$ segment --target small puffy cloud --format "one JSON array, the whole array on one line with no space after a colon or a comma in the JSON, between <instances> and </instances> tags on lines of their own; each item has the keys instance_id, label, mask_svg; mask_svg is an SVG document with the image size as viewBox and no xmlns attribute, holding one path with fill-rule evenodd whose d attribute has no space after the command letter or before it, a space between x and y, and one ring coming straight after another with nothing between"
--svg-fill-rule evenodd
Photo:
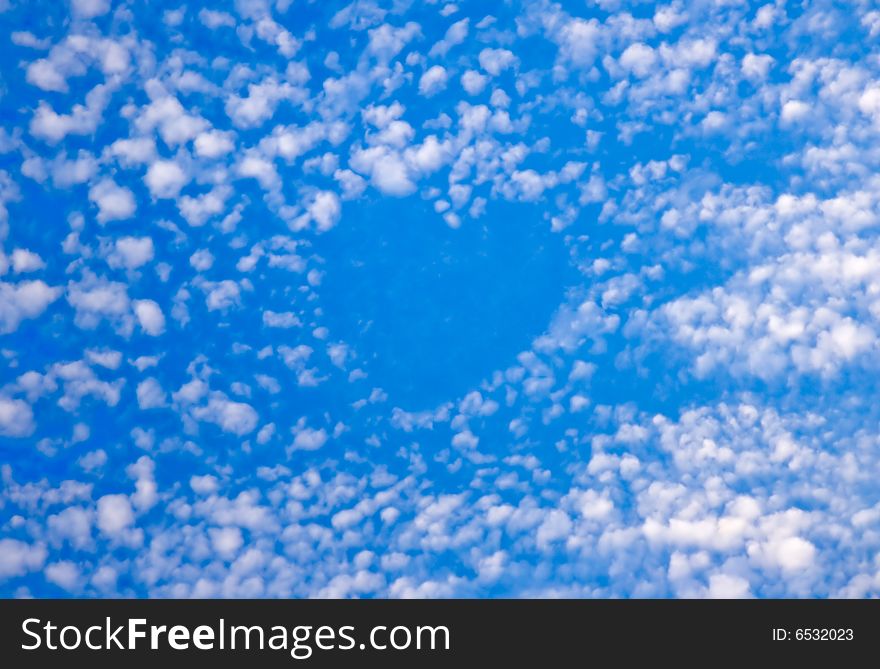
<instances>
[{"instance_id":1,"label":"small puffy cloud","mask_svg":"<svg viewBox=\"0 0 880 669\"><path fill-rule=\"evenodd\" d=\"M744 75L751 80L762 80L766 78L768 72L774 61L771 56L764 54L758 55L750 53L743 57L741 69Z\"/></svg>"},{"instance_id":2,"label":"small puffy cloud","mask_svg":"<svg viewBox=\"0 0 880 669\"><path fill-rule=\"evenodd\" d=\"M231 15L225 12L212 10L204 8L199 11L198 18L201 23L211 30L215 30L221 27L233 27L236 25L235 18Z\"/></svg>"},{"instance_id":3,"label":"small puffy cloud","mask_svg":"<svg viewBox=\"0 0 880 669\"><path fill-rule=\"evenodd\" d=\"M272 190L278 187L280 183L280 178L273 162L255 152L249 151L241 160L238 164L236 170L239 176L243 178L253 178L266 190Z\"/></svg>"},{"instance_id":4,"label":"small puffy cloud","mask_svg":"<svg viewBox=\"0 0 880 669\"><path fill-rule=\"evenodd\" d=\"M535 536L537 545L541 548L546 548L553 542L566 538L570 533L573 525L571 520L567 513L560 509L552 509L546 516L538 528Z\"/></svg>"},{"instance_id":5,"label":"small puffy cloud","mask_svg":"<svg viewBox=\"0 0 880 669\"><path fill-rule=\"evenodd\" d=\"M68 560L52 563L46 566L44 573L47 580L48 581L69 592L75 591L79 588L81 577L81 573L79 567L74 563Z\"/></svg>"},{"instance_id":6,"label":"small puffy cloud","mask_svg":"<svg viewBox=\"0 0 880 669\"><path fill-rule=\"evenodd\" d=\"M165 319L161 309L155 301L147 299L141 300L133 300L133 306L137 320L144 332L152 336L157 336L163 333L165 328Z\"/></svg>"},{"instance_id":7,"label":"small puffy cloud","mask_svg":"<svg viewBox=\"0 0 880 669\"><path fill-rule=\"evenodd\" d=\"M0 542L0 580L4 580L25 575L26 573L40 569L45 561L47 554L45 546L38 544L29 544L15 539L3 538Z\"/></svg>"},{"instance_id":8,"label":"small puffy cloud","mask_svg":"<svg viewBox=\"0 0 880 669\"><path fill-rule=\"evenodd\" d=\"M112 180L108 178L101 181L92 187L89 191L89 199L97 205L98 209L97 220L101 223L116 220L122 220L132 217L136 210L135 200L132 192L127 188L118 185Z\"/></svg>"},{"instance_id":9,"label":"small puffy cloud","mask_svg":"<svg viewBox=\"0 0 880 669\"><path fill-rule=\"evenodd\" d=\"M139 408L143 410L164 407L167 403L167 395L157 379L150 377L137 384L136 395Z\"/></svg>"},{"instance_id":10,"label":"small puffy cloud","mask_svg":"<svg viewBox=\"0 0 880 669\"><path fill-rule=\"evenodd\" d=\"M29 125L29 131L35 137L51 144L56 144L70 134L77 135L86 135L94 132L103 119L103 112L110 99L111 90L106 84L99 84L86 95L85 105L79 104L74 105L69 114L58 114L45 100L39 103Z\"/></svg>"},{"instance_id":11,"label":"small puffy cloud","mask_svg":"<svg viewBox=\"0 0 880 669\"><path fill-rule=\"evenodd\" d=\"M175 198L183 187L189 180L188 176L178 163L172 160L160 160L151 164L145 176L144 181L153 197L161 199Z\"/></svg>"},{"instance_id":12,"label":"small puffy cloud","mask_svg":"<svg viewBox=\"0 0 880 669\"><path fill-rule=\"evenodd\" d=\"M652 71L657 60L656 54L653 48L643 43L635 43L626 48L621 55L619 60L621 67L641 78L648 76Z\"/></svg>"},{"instance_id":13,"label":"small puffy cloud","mask_svg":"<svg viewBox=\"0 0 880 669\"><path fill-rule=\"evenodd\" d=\"M26 80L31 84L45 91L68 92L68 86L65 74L56 66L56 63L49 59L41 58L31 63L28 67L26 73Z\"/></svg>"},{"instance_id":14,"label":"small puffy cloud","mask_svg":"<svg viewBox=\"0 0 880 669\"><path fill-rule=\"evenodd\" d=\"M14 332L22 320L35 318L42 314L49 305L61 296L61 289L57 287L51 287L41 280L35 281L24 281L14 284L0 282L0 334Z\"/></svg>"},{"instance_id":15,"label":"small puffy cloud","mask_svg":"<svg viewBox=\"0 0 880 669\"><path fill-rule=\"evenodd\" d=\"M111 0L71 0L71 9L74 15L81 18L88 19L104 15L110 10L111 4Z\"/></svg>"},{"instance_id":16,"label":"small puffy cloud","mask_svg":"<svg viewBox=\"0 0 880 669\"><path fill-rule=\"evenodd\" d=\"M178 204L181 214L190 226L197 227L203 225L212 217L222 214L226 208L226 202L232 191L229 186L219 185L208 192L195 197L187 196L181 197Z\"/></svg>"},{"instance_id":17,"label":"small puffy cloud","mask_svg":"<svg viewBox=\"0 0 880 669\"><path fill-rule=\"evenodd\" d=\"M293 441L293 449L300 450L310 451L319 449L327 442L328 438L327 432L322 428L317 430L305 427L298 430Z\"/></svg>"},{"instance_id":18,"label":"small puffy cloud","mask_svg":"<svg viewBox=\"0 0 880 669\"><path fill-rule=\"evenodd\" d=\"M444 58L451 48L464 42L468 34L469 23L469 19L465 18L455 23L448 28L443 38L432 46L429 52L430 57L440 56Z\"/></svg>"},{"instance_id":19,"label":"small puffy cloud","mask_svg":"<svg viewBox=\"0 0 880 669\"><path fill-rule=\"evenodd\" d=\"M517 57L510 51L506 49L498 49L486 48L479 53L478 60L482 68L492 76L497 76L518 62Z\"/></svg>"},{"instance_id":20,"label":"small puffy cloud","mask_svg":"<svg viewBox=\"0 0 880 669\"><path fill-rule=\"evenodd\" d=\"M811 108L809 104L799 100L788 100L782 107L780 117L783 123L790 124L797 123L808 117Z\"/></svg>"},{"instance_id":21,"label":"small puffy cloud","mask_svg":"<svg viewBox=\"0 0 880 669\"><path fill-rule=\"evenodd\" d=\"M472 95L476 95L482 92L489 81L489 77L480 73L475 70L468 70L461 76L461 85L468 94Z\"/></svg>"},{"instance_id":22,"label":"small puffy cloud","mask_svg":"<svg viewBox=\"0 0 880 669\"><path fill-rule=\"evenodd\" d=\"M153 101L143 109L135 121L135 127L143 133L147 133L157 129L163 141L170 146L175 146L183 144L193 139L209 127L208 122L199 116L188 113L177 98L167 95L163 92L155 97Z\"/></svg>"},{"instance_id":23,"label":"small puffy cloud","mask_svg":"<svg viewBox=\"0 0 880 669\"><path fill-rule=\"evenodd\" d=\"M46 267L45 263L39 255L26 249L15 249L11 255L10 259L12 264L13 272L17 274L26 273L37 271Z\"/></svg>"},{"instance_id":24,"label":"small puffy cloud","mask_svg":"<svg viewBox=\"0 0 880 669\"><path fill-rule=\"evenodd\" d=\"M137 138L119 139L112 143L107 151L123 165L127 167L131 167L150 163L154 161L156 156L156 144L153 138L149 137L139 137Z\"/></svg>"},{"instance_id":25,"label":"small puffy cloud","mask_svg":"<svg viewBox=\"0 0 880 669\"><path fill-rule=\"evenodd\" d=\"M198 475L190 477L190 486L195 493L201 495L209 495L215 493L219 488L217 478L211 475L196 476Z\"/></svg>"},{"instance_id":26,"label":"small puffy cloud","mask_svg":"<svg viewBox=\"0 0 880 669\"><path fill-rule=\"evenodd\" d=\"M192 416L198 420L213 423L219 426L223 431L240 436L250 433L256 428L259 418L253 407L245 403L230 400L221 393L213 393L206 406L196 407L192 410Z\"/></svg>"},{"instance_id":27,"label":"small puffy cloud","mask_svg":"<svg viewBox=\"0 0 880 669\"><path fill-rule=\"evenodd\" d=\"M276 312L268 310L263 312L262 318L263 322L267 327L287 329L301 326L301 321L293 312Z\"/></svg>"},{"instance_id":28,"label":"small puffy cloud","mask_svg":"<svg viewBox=\"0 0 880 669\"><path fill-rule=\"evenodd\" d=\"M30 436L36 427L31 406L25 401L0 396L0 436L17 438Z\"/></svg>"},{"instance_id":29,"label":"small puffy cloud","mask_svg":"<svg viewBox=\"0 0 880 669\"><path fill-rule=\"evenodd\" d=\"M209 311L224 310L238 304L240 296L240 288L234 281L228 280L224 280L220 282L206 286L208 290L206 302Z\"/></svg>"},{"instance_id":30,"label":"small puffy cloud","mask_svg":"<svg viewBox=\"0 0 880 669\"><path fill-rule=\"evenodd\" d=\"M334 179L339 183L342 189L342 200L349 200L358 198L365 191L367 184L364 178L348 169L343 170L337 169L333 174Z\"/></svg>"},{"instance_id":31,"label":"small puffy cloud","mask_svg":"<svg viewBox=\"0 0 880 669\"><path fill-rule=\"evenodd\" d=\"M384 194L400 197L408 195L415 191L416 187L410 176L407 166L400 154L380 146L361 150L355 152L350 161L353 168L362 173L370 175L372 184Z\"/></svg>"},{"instance_id":32,"label":"small puffy cloud","mask_svg":"<svg viewBox=\"0 0 880 669\"><path fill-rule=\"evenodd\" d=\"M448 75L446 70L443 66L435 65L428 69L421 77L419 81L419 91L421 95L428 97L435 95L444 89L447 85Z\"/></svg>"},{"instance_id":33,"label":"small puffy cloud","mask_svg":"<svg viewBox=\"0 0 880 669\"><path fill-rule=\"evenodd\" d=\"M112 538L119 538L130 527L134 524L135 518L130 500L126 495L118 494L112 494L101 497L97 502L97 526L102 533Z\"/></svg>"},{"instance_id":34,"label":"small puffy cloud","mask_svg":"<svg viewBox=\"0 0 880 669\"><path fill-rule=\"evenodd\" d=\"M341 214L341 205L339 197L333 191L322 191L317 193L307 209L309 214L317 227L318 231L323 232L328 230L335 226L339 219Z\"/></svg>"},{"instance_id":35,"label":"small puffy cloud","mask_svg":"<svg viewBox=\"0 0 880 669\"><path fill-rule=\"evenodd\" d=\"M195 137L194 146L196 153L199 157L212 159L221 157L233 151L235 146L232 133L213 130L208 132L204 132Z\"/></svg>"},{"instance_id":36,"label":"small puffy cloud","mask_svg":"<svg viewBox=\"0 0 880 669\"><path fill-rule=\"evenodd\" d=\"M299 89L286 82L282 83L272 78L268 78L262 82L249 84L247 96L232 95L226 100L225 111L235 126L242 128L255 128L261 126L274 115L279 102L285 99L294 99L300 95Z\"/></svg>"},{"instance_id":37,"label":"small puffy cloud","mask_svg":"<svg viewBox=\"0 0 880 669\"><path fill-rule=\"evenodd\" d=\"M210 528L208 532L211 540L211 544L216 553L224 559L231 559L245 543L240 528L236 527L225 527L223 528Z\"/></svg>"},{"instance_id":38,"label":"small puffy cloud","mask_svg":"<svg viewBox=\"0 0 880 669\"><path fill-rule=\"evenodd\" d=\"M709 598L718 599L739 599L748 598L752 596L749 582L744 578L732 575L723 574L714 574L710 576L708 594Z\"/></svg>"},{"instance_id":39,"label":"small puffy cloud","mask_svg":"<svg viewBox=\"0 0 880 669\"><path fill-rule=\"evenodd\" d=\"M118 239L114 242L113 249L106 259L111 267L132 270L139 268L152 260L154 256L154 245L151 237L134 237L129 236Z\"/></svg>"},{"instance_id":40,"label":"small puffy cloud","mask_svg":"<svg viewBox=\"0 0 880 669\"><path fill-rule=\"evenodd\" d=\"M76 311L75 324L79 327L90 329L96 328L103 319L110 320L121 333L131 332L132 327L130 311L130 302L127 292L127 284L107 281L92 276L68 285L67 300Z\"/></svg>"},{"instance_id":41,"label":"small puffy cloud","mask_svg":"<svg viewBox=\"0 0 880 669\"><path fill-rule=\"evenodd\" d=\"M196 271L201 272L209 270L214 265L214 255L207 249L200 249L192 254L189 260L190 264Z\"/></svg>"},{"instance_id":42,"label":"small puffy cloud","mask_svg":"<svg viewBox=\"0 0 880 669\"><path fill-rule=\"evenodd\" d=\"M592 66L598 51L598 43L601 38L601 27L596 19L587 20L579 18L575 18L564 25L558 37L559 45L559 57L563 62L567 62L578 68L588 68Z\"/></svg>"}]
</instances>

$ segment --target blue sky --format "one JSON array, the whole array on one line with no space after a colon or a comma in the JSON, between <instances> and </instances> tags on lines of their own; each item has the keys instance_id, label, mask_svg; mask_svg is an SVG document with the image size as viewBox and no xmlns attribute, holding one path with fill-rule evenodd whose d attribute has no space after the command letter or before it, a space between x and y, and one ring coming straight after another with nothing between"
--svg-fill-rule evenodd
<instances>
[{"instance_id":1,"label":"blue sky","mask_svg":"<svg viewBox=\"0 0 880 669\"><path fill-rule=\"evenodd\" d=\"M880 9L875 2L504 2L329 2L250 0L221 3L0 0L0 354L0 593L6 596L267 597L864 597L880 595L880 411L876 402L880 321L880 58Z\"/></svg>"}]
</instances>

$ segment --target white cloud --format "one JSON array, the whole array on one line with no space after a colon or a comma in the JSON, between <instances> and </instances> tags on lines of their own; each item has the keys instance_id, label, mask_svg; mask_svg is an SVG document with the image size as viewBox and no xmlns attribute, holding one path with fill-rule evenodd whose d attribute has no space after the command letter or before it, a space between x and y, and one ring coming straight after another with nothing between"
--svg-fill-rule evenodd
<instances>
[{"instance_id":1,"label":"white cloud","mask_svg":"<svg viewBox=\"0 0 880 669\"><path fill-rule=\"evenodd\" d=\"M4 334L16 331L22 320L36 318L42 314L50 304L57 300L61 293L61 289L57 287L51 287L41 280L35 281L24 281L14 284L0 282L0 333Z\"/></svg>"},{"instance_id":2,"label":"white cloud","mask_svg":"<svg viewBox=\"0 0 880 669\"><path fill-rule=\"evenodd\" d=\"M468 70L461 76L461 83L466 92L471 95L476 95L482 92L489 81L489 77L481 74L475 70Z\"/></svg>"},{"instance_id":3,"label":"white cloud","mask_svg":"<svg viewBox=\"0 0 880 669\"><path fill-rule=\"evenodd\" d=\"M167 395L157 379L150 377L137 384L136 394L139 408L143 410L164 407L167 403Z\"/></svg>"},{"instance_id":4,"label":"white cloud","mask_svg":"<svg viewBox=\"0 0 880 669\"><path fill-rule=\"evenodd\" d=\"M118 494L111 494L104 496L97 500L97 526L102 533L112 538L120 537L135 523L135 516L129 499L126 495Z\"/></svg>"},{"instance_id":5,"label":"white cloud","mask_svg":"<svg viewBox=\"0 0 880 669\"><path fill-rule=\"evenodd\" d=\"M0 579L7 579L24 575L29 572L37 570L41 568L47 556L46 547L40 544L29 544L12 538L2 538L0 542Z\"/></svg>"},{"instance_id":6,"label":"white cloud","mask_svg":"<svg viewBox=\"0 0 880 669\"><path fill-rule=\"evenodd\" d=\"M240 528L236 527L226 527L224 528L210 528L209 533L212 547L223 559L231 559L245 543Z\"/></svg>"},{"instance_id":7,"label":"white cloud","mask_svg":"<svg viewBox=\"0 0 880 669\"><path fill-rule=\"evenodd\" d=\"M242 128L254 128L262 125L273 116L278 105L283 100L295 100L303 95L299 89L288 83L269 78L258 84L252 83L247 86L248 93L246 97L235 95L228 97L225 106L226 113L236 126Z\"/></svg>"},{"instance_id":8,"label":"white cloud","mask_svg":"<svg viewBox=\"0 0 880 669\"><path fill-rule=\"evenodd\" d=\"M207 405L202 407L197 407L192 410L193 417L199 420L213 423L219 426L222 430L239 436L243 436L252 432L256 428L259 418L255 410L248 404L229 400L220 393L213 393Z\"/></svg>"},{"instance_id":9,"label":"white cloud","mask_svg":"<svg viewBox=\"0 0 880 669\"><path fill-rule=\"evenodd\" d=\"M154 245L151 237L136 237L126 236L115 240L112 252L107 257L108 264L112 267L133 270L143 266L154 259Z\"/></svg>"},{"instance_id":10,"label":"white cloud","mask_svg":"<svg viewBox=\"0 0 880 669\"><path fill-rule=\"evenodd\" d=\"M198 17L201 23L210 29L215 30L221 27L234 27L236 23L233 16L225 12L212 10L204 8L199 11Z\"/></svg>"},{"instance_id":11,"label":"white cloud","mask_svg":"<svg viewBox=\"0 0 880 669\"><path fill-rule=\"evenodd\" d=\"M29 436L33 433L36 427L31 406L24 401L0 396L0 436L17 438Z\"/></svg>"},{"instance_id":12,"label":"white cloud","mask_svg":"<svg viewBox=\"0 0 880 669\"><path fill-rule=\"evenodd\" d=\"M505 70L513 66L518 60L512 52L506 49L499 49L485 48L479 54L478 59L481 67L492 76L498 76Z\"/></svg>"},{"instance_id":13,"label":"white cloud","mask_svg":"<svg viewBox=\"0 0 880 669\"><path fill-rule=\"evenodd\" d=\"M98 206L97 220L102 224L110 221L127 219L133 216L136 210L136 206L133 194L128 188L119 186L109 178L101 181L89 190L89 199Z\"/></svg>"},{"instance_id":14,"label":"white cloud","mask_svg":"<svg viewBox=\"0 0 880 669\"><path fill-rule=\"evenodd\" d=\"M46 566L45 571L46 580L69 592L75 591L79 588L81 577L80 569L76 564L68 560L54 563Z\"/></svg>"},{"instance_id":15,"label":"white cloud","mask_svg":"<svg viewBox=\"0 0 880 669\"><path fill-rule=\"evenodd\" d=\"M194 147L197 155L204 158L212 159L221 157L233 151L235 147L232 133L215 130L207 132L202 132L195 138Z\"/></svg>"},{"instance_id":16,"label":"white cloud","mask_svg":"<svg viewBox=\"0 0 880 669\"><path fill-rule=\"evenodd\" d=\"M296 450L312 451L321 448L327 442L328 438L326 431L322 428L317 430L309 428L302 428L296 433L293 443L293 448Z\"/></svg>"},{"instance_id":17,"label":"white cloud","mask_svg":"<svg viewBox=\"0 0 880 669\"><path fill-rule=\"evenodd\" d=\"M150 137L136 137L138 138L121 139L114 141L108 149L109 153L118 159L122 165L129 167L147 164L154 161L156 156L156 145L154 140Z\"/></svg>"},{"instance_id":18,"label":"white cloud","mask_svg":"<svg viewBox=\"0 0 880 669\"><path fill-rule=\"evenodd\" d=\"M419 81L419 91L422 96L430 97L438 93L446 88L448 77L446 70L443 66L435 65L428 69L421 77Z\"/></svg>"},{"instance_id":19,"label":"white cloud","mask_svg":"<svg viewBox=\"0 0 880 669\"><path fill-rule=\"evenodd\" d=\"M132 302L135 314L140 325L146 334L153 336L161 335L164 331L165 327L165 319L160 307L155 301L147 299L135 300Z\"/></svg>"},{"instance_id":20,"label":"white cloud","mask_svg":"<svg viewBox=\"0 0 880 669\"><path fill-rule=\"evenodd\" d=\"M652 71L657 60L654 50L649 46L643 43L635 43L626 48L620 57L620 64L623 68L639 77L643 78L649 75Z\"/></svg>"},{"instance_id":21,"label":"white cloud","mask_svg":"<svg viewBox=\"0 0 880 669\"><path fill-rule=\"evenodd\" d=\"M207 307L210 311L219 310L224 310L238 304L240 296L240 290L237 284L230 280L224 280L218 283L209 285L206 300Z\"/></svg>"},{"instance_id":22,"label":"white cloud","mask_svg":"<svg viewBox=\"0 0 880 669\"><path fill-rule=\"evenodd\" d=\"M184 108L177 98L166 94L164 90L150 89L150 93L156 97L141 112L135 121L135 126L141 133L148 133L157 129L164 142L170 146L176 146L194 139L209 128L208 122L199 116L189 114Z\"/></svg>"},{"instance_id":23,"label":"white cloud","mask_svg":"<svg viewBox=\"0 0 880 669\"><path fill-rule=\"evenodd\" d=\"M52 60L41 58L31 63L28 67L26 73L26 77L27 81L45 91L68 92L68 85L65 75L56 66Z\"/></svg>"},{"instance_id":24,"label":"white cloud","mask_svg":"<svg viewBox=\"0 0 880 669\"><path fill-rule=\"evenodd\" d=\"M170 160L160 160L151 164L145 176L144 181L153 197L163 199L176 198L183 186L187 184L190 178L177 162Z\"/></svg>"},{"instance_id":25,"label":"white cloud","mask_svg":"<svg viewBox=\"0 0 880 669\"><path fill-rule=\"evenodd\" d=\"M262 321L267 327L287 329L301 326L301 322L297 316L291 312L276 312L269 310L265 310L262 315Z\"/></svg>"},{"instance_id":26,"label":"white cloud","mask_svg":"<svg viewBox=\"0 0 880 669\"><path fill-rule=\"evenodd\" d=\"M194 197L186 196L181 197L178 203L181 214L190 226L197 227L203 225L211 218L222 214L226 208L226 202L232 192L231 188L224 185L214 187L211 191Z\"/></svg>"},{"instance_id":27,"label":"white cloud","mask_svg":"<svg viewBox=\"0 0 880 669\"><path fill-rule=\"evenodd\" d=\"M119 282L110 282L105 279L99 279L91 275L79 282L68 284L67 299L76 311L75 324L79 327L86 329L95 329L103 319L110 320L120 333L130 333L133 326L130 314L130 303L127 292L127 285Z\"/></svg>"},{"instance_id":28,"label":"white cloud","mask_svg":"<svg viewBox=\"0 0 880 669\"><path fill-rule=\"evenodd\" d=\"M318 231L323 232L328 230L335 226L339 220L341 213L341 205L339 197L331 191L322 191L317 193L307 209L309 214L316 224Z\"/></svg>"},{"instance_id":29,"label":"white cloud","mask_svg":"<svg viewBox=\"0 0 880 669\"><path fill-rule=\"evenodd\" d=\"M465 18L454 23L447 30L443 38L433 45L429 52L430 57L439 56L444 58L451 48L464 42L468 34L469 23L469 19Z\"/></svg>"},{"instance_id":30,"label":"white cloud","mask_svg":"<svg viewBox=\"0 0 880 669\"><path fill-rule=\"evenodd\" d=\"M70 114L58 114L44 101L40 102L29 125L29 130L32 135L51 144L57 144L69 134L82 135L93 133L103 119L103 111L109 100L111 91L105 84L99 84L86 95L86 105L74 104Z\"/></svg>"},{"instance_id":31,"label":"white cloud","mask_svg":"<svg viewBox=\"0 0 880 669\"><path fill-rule=\"evenodd\" d=\"M14 273L18 274L38 271L46 267L46 265L42 258L37 254L28 250L18 248L13 251L10 257Z\"/></svg>"},{"instance_id":32,"label":"white cloud","mask_svg":"<svg viewBox=\"0 0 880 669\"><path fill-rule=\"evenodd\" d=\"M76 16L87 19L92 18L106 14L110 9L111 4L110 0L71 0L71 9Z\"/></svg>"},{"instance_id":33,"label":"white cloud","mask_svg":"<svg viewBox=\"0 0 880 669\"><path fill-rule=\"evenodd\" d=\"M200 249L192 254L189 260L190 264L196 271L201 272L207 271L213 266L215 258L209 249Z\"/></svg>"},{"instance_id":34,"label":"white cloud","mask_svg":"<svg viewBox=\"0 0 880 669\"><path fill-rule=\"evenodd\" d=\"M411 179L406 164L399 154L384 147L371 147L373 148L357 150L352 156L350 162L353 168L362 173L369 174L373 185L384 194L401 197L411 194L416 189L416 185Z\"/></svg>"},{"instance_id":35,"label":"white cloud","mask_svg":"<svg viewBox=\"0 0 880 669\"><path fill-rule=\"evenodd\" d=\"M739 599L751 597L750 585L748 581L741 577L725 574L714 574L710 576L708 596L715 599Z\"/></svg>"},{"instance_id":36,"label":"white cloud","mask_svg":"<svg viewBox=\"0 0 880 669\"><path fill-rule=\"evenodd\" d=\"M588 68L592 66L598 51L598 45L601 35L601 30L598 22L595 18L587 20L579 18L575 18L564 23L559 35L559 56L562 61L569 62L578 68Z\"/></svg>"},{"instance_id":37,"label":"white cloud","mask_svg":"<svg viewBox=\"0 0 880 669\"><path fill-rule=\"evenodd\" d=\"M811 110L809 104L799 100L788 100L782 107L780 117L783 122L791 124L800 122L808 116Z\"/></svg>"}]
</instances>

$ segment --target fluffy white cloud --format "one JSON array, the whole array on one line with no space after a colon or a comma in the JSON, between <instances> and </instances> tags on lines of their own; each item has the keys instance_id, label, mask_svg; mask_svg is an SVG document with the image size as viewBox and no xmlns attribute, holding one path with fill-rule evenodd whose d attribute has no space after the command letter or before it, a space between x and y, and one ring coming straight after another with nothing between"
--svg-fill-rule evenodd
<instances>
[{"instance_id":1,"label":"fluffy white cloud","mask_svg":"<svg viewBox=\"0 0 880 669\"><path fill-rule=\"evenodd\" d=\"M518 60L512 52L506 49L498 49L486 48L481 51L478 58L481 67L492 76L498 76L503 71L513 66Z\"/></svg>"},{"instance_id":2,"label":"fluffy white cloud","mask_svg":"<svg viewBox=\"0 0 880 669\"><path fill-rule=\"evenodd\" d=\"M322 428L317 430L309 428L302 428L296 433L293 443L294 450L303 450L310 451L319 449L327 442L328 438L326 431Z\"/></svg>"},{"instance_id":3,"label":"fluffy white cloud","mask_svg":"<svg viewBox=\"0 0 880 669\"><path fill-rule=\"evenodd\" d=\"M39 255L31 251L24 249L15 249L11 255L10 258L12 264L13 272L17 274L33 272L45 268L46 264Z\"/></svg>"},{"instance_id":4,"label":"fluffy white cloud","mask_svg":"<svg viewBox=\"0 0 880 669\"><path fill-rule=\"evenodd\" d=\"M489 81L489 77L481 74L475 70L468 70L461 76L461 83L466 92L471 95L476 95L482 92Z\"/></svg>"},{"instance_id":5,"label":"fluffy white cloud","mask_svg":"<svg viewBox=\"0 0 880 669\"><path fill-rule=\"evenodd\" d=\"M135 300L132 303L138 322L146 334L153 336L161 335L164 331L165 327L165 319L161 309L155 301L147 299Z\"/></svg>"},{"instance_id":6,"label":"fluffy white cloud","mask_svg":"<svg viewBox=\"0 0 880 669\"><path fill-rule=\"evenodd\" d=\"M136 394L139 408L143 410L158 408L166 406L167 400L167 395L156 378L150 377L139 383L136 390Z\"/></svg>"},{"instance_id":7,"label":"fluffy white cloud","mask_svg":"<svg viewBox=\"0 0 880 669\"><path fill-rule=\"evenodd\" d=\"M233 151L234 147L233 137L232 133L213 130L208 132L202 132L195 138L194 147L198 156L211 159L222 157Z\"/></svg>"},{"instance_id":8,"label":"fluffy white cloud","mask_svg":"<svg viewBox=\"0 0 880 669\"><path fill-rule=\"evenodd\" d=\"M100 223L131 218L137 209L133 193L127 188L118 185L110 179L104 179L89 190L89 199L97 205L98 209L97 219Z\"/></svg>"},{"instance_id":9,"label":"fluffy white cloud","mask_svg":"<svg viewBox=\"0 0 880 669\"><path fill-rule=\"evenodd\" d=\"M312 219L315 223L319 231L326 231L334 227L339 220L341 213L341 205L339 197L331 191L322 191L317 193L308 207L308 212Z\"/></svg>"},{"instance_id":10,"label":"fluffy white cloud","mask_svg":"<svg viewBox=\"0 0 880 669\"><path fill-rule=\"evenodd\" d=\"M258 414L249 404L230 400L218 392L211 396L206 406L197 407L193 409L192 414L198 420L216 424L224 431L239 436L243 436L252 432L256 427L259 420Z\"/></svg>"},{"instance_id":11,"label":"fluffy white cloud","mask_svg":"<svg viewBox=\"0 0 880 669\"><path fill-rule=\"evenodd\" d=\"M151 237L136 237L126 236L115 240L112 250L106 259L111 267L133 270L143 266L154 259L154 245Z\"/></svg>"},{"instance_id":12,"label":"fluffy white cloud","mask_svg":"<svg viewBox=\"0 0 880 669\"><path fill-rule=\"evenodd\" d=\"M160 160L151 164L145 176L144 181L153 197L162 199L175 198L183 187L189 182L189 177L177 162L170 160Z\"/></svg>"},{"instance_id":13,"label":"fluffy white cloud","mask_svg":"<svg viewBox=\"0 0 880 669\"><path fill-rule=\"evenodd\" d=\"M130 302L127 292L127 285L122 283L109 281L90 276L79 282L68 284L67 299L76 312L75 325L87 329L95 329L104 318L111 321L121 333L130 333L133 325L130 315Z\"/></svg>"},{"instance_id":14,"label":"fluffy white cloud","mask_svg":"<svg viewBox=\"0 0 880 669\"><path fill-rule=\"evenodd\" d=\"M110 9L111 4L109 0L71 0L71 9L75 15L87 19L96 17L107 13Z\"/></svg>"},{"instance_id":15,"label":"fluffy white cloud","mask_svg":"<svg viewBox=\"0 0 880 669\"><path fill-rule=\"evenodd\" d=\"M23 575L30 571L34 571L41 568L47 556L47 551L44 545L36 544L29 544L15 539L3 538L0 542L0 579L6 579Z\"/></svg>"},{"instance_id":16,"label":"fluffy white cloud","mask_svg":"<svg viewBox=\"0 0 880 669\"><path fill-rule=\"evenodd\" d=\"M434 95L446 88L448 77L447 71L443 66L435 65L430 68L420 77L419 84L419 92L423 95L429 97Z\"/></svg>"},{"instance_id":17,"label":"fluffy white cloud","mask_svg":"<svg viewBox=\"0 0 880 669\"><path fill-rule=\"evenodd\" d=\"M0 333L8 333L16 331L22 320L36 318L42 314L50 304L57 300L61 293L61 289L57 287L52 287L40 280L34 281L24 281L14 284L0 282Z\"/></svg>"},{"instance_id":18,"label":"fluffy white cloud","mask_svg":"<svg viewBox=\"0 0 880 669\"><path fill-rule=\"evenodd\" d=\"M23 437L30 436L36 427L31 406L22 400L8 398L0 396L0 435L7 437Z\"/></svg>"},{"instance_id":19,"label":"fluffy white cloud","mask_svg":"<svg viewBox=\"0 0 880 669\"><path fill-rule=\"evenodd\" d=\"M104 496L97 500L97 526L102 533L112 538L120 537L135 523L135 516L129 499L126 495L118 494L111 494Z\"/></svg>"}]
</instances>

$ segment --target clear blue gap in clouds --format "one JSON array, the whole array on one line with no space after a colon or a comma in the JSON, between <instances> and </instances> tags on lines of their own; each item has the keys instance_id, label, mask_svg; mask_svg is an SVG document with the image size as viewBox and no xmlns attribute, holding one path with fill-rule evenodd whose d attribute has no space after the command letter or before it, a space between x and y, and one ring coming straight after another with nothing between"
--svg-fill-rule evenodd
<instances>
[{"instance_id":1,"label":"clear blue gap in clouds","mask_svg":"<svg viewBox=\"0 0 880 669\"><path fill-rule=\"evenodd\" d=\"M0 527L0 593L10 596L444 597L449 596L696 597L877 596L877 334L880 330L877 151L880 124L879 13L872 3L660 3L296 2L253 0L220 3L0 2Z\"/></svg>"}]
</instances>

